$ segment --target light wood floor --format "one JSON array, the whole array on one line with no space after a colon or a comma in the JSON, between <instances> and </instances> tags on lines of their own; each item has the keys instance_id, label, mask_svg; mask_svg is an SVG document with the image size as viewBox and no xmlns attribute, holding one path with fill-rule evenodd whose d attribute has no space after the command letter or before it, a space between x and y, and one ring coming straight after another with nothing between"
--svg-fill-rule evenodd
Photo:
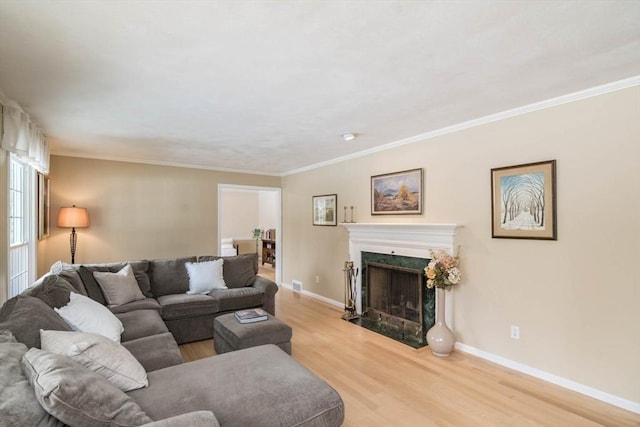
<instances>
[{"instance_id":1,"label":"light wood floor","mask_svg":"<svg viewBox=\"0 0 640 427\"><path fill-rule=\"evenodd\" d=\"M416 350L340 319L342 312L336 308L281 287L276 297L276 315L293 328L293 357L325 380L339 392L345 403L346 418L344 426L545 426L640 426L640 416L582 395L458 351L446 359L434 357L427 348ZM212 339L180 346L186 361L214 355Z\"/></svg>"}]
</instances>

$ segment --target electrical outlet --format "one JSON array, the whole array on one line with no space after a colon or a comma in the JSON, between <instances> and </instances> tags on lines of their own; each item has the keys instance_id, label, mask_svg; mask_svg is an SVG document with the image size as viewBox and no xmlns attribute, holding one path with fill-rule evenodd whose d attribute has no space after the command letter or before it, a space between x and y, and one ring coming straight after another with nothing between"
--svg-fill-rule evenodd
<instances>
[{"instance_id":1,"label":"electrical outlet","mask_svg":"<svg viewBox=\"0 0 640 427\"><path fill-rule=\"evenodd\" d=\"M511 328L511 333L510 338L518 340L520 337L520 331L519 326L512 325Z\"/></svg>"},{"instance_id":2,"label":"electrical outlet","mask_svg":"<svg viewBox=\"0 0 640 427\"><path fill-rule=\"evenodd\" d=\"M320 283L320 278L317 274L315 277L315 283L318 284Z\"/></svg>"}]
</instances>

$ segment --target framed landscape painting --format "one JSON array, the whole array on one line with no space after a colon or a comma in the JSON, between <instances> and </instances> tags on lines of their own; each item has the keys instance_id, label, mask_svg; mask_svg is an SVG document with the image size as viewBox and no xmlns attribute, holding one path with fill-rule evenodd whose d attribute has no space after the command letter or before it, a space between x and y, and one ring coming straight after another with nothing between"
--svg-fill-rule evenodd
<instances>
[{"instance_id":1,"label":"framed landscape painting","mask_svg":"<svg viewBox=\"0 0 640 427\"><path fill-rule=\"evenodd\" d=\"M557 240L556 209L556 160L491 169L492 215L492 238L532 239Z\"/></svg>"},{"instance_id":2,"label":"framed landscape painting","mask_svg":"<svg viewBox=\"0 0 640 427\"><path fill-rule=\"evenodd\" d=\"M337 226L337 194L330 194L326 195L312 196L313 226Z\"/></svg>"},{"instance_id":3,"label":"framed landscape painting","mask_svg":"<svg viewBox=\"0 0 640 427\"><path fill-rule=\"evenodd\" d=\"M371 215L422 214L422 193L423 173L421 168L393 173L371 176Z\"/></svg>"}]
</instances>

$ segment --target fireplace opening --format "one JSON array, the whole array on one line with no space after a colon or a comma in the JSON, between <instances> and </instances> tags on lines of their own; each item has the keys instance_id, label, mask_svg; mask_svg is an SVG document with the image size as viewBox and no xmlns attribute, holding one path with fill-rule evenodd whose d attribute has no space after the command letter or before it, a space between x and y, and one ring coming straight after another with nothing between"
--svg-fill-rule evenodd
<instances>
[{"instance_id":1,"label":"fireplace opening","mask_svg":"<svg viewBox=\"0 0 640 427\"><path fill-rule=\"evenodd\" d=\"M403 267L376 263L366 263L367 278L367 298L368 306L365 312L365 316L374 319L386 321L393 325L401 325L415 332L421 333L422 329L423 310L422 297L422 271Z\"/></svg>"}]
</instances>

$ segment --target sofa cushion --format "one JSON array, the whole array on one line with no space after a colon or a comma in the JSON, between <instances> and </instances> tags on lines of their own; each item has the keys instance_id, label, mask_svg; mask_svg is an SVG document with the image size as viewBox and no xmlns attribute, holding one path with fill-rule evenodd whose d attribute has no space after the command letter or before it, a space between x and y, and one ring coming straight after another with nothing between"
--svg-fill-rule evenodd
<instances>
[{"instance_id":1,"label":"sofa cushion","mask_svg":"<svg viewBox=\"0 0 640 427\"><path fill-rule=\"evenodd\" d=\"M167 327L160 315L156 310L137 310L128 312L116 314L116 317L122 322L124 329L121 337L121 341L124 342L144 337L168 332Z\"/></svg>"},{"instance_id":2,"label":"sofa cushion","mask_svg":"<svg viewBox=\"0 0 640 427\"><path fill-rule=\"evenodd\" d=\"M190 262L185 263L185 267L187 271L189 279L189 289L186 294L206 294L215 289L227 289L223 275L223 259L213 261L199 262L194 263Z\"/></svg>"},{"instance_id":3,"label":"sofa cushion","mask_svg":"<svg viewBox=\"0 0 640 427\"><path fill-rule=\"evenodd\" d=\"M129 396L98 374L82 366L66 356L55 354L37 349L31 349L22 357L22 364L23 370L33 387L37 400L47 412L69 425L96 426L133 426L145 424L153 421L143 412L138 404Z\"/></svg>"},{"instance_id":4,"label":"sofa cushion","mask_svg":"<svg viewBox=\"0 0 640 427\"><path fill-rule=\"evenodd\" d=\"M35 297L43 301L51 308L58 308L68 304L70 299L70 292L76 292L75 288L64 279L56 275L49 275L44 278L42 283L36 286L27 289L23 294Z\"/></svg>"},{"instance_id":5,"label":"sofa cushion","mask_svg":"<svg viewBox=\"0 0 640 427\"><path fill-rule=\"evenodd\" d=\"M16 341L10 331L4 329L0 334L0 381L0 425L7 426L54 426L62 424L43 409L36 399L33 389L21 367L21 359L28 349L24 344Z\"/></svg>"},{"instance_id":6,"label":"sofa cushion","mask_svg":"<svg viewBox=\"0 0 640 427\"><path fill-rule=\"evenodd\" d=\"M264 295L261 290L250 287L241 287L243 288L238 288L223 290L214 290L209 293L210 297L217 302L218 310L220 312L256 307L262 306Z\"/></svg>"},{"instance_id":7,"label":"sofa cushion","mask_svg":"<svg viewBox=\"0 0 640 427\"><path fill-rule=\"evenodd\" d=\"M213 412L221 425L252 426L267 426L340 425L344 418L344 405L338 393L326 383L274 345L266 345L223 354L148 373L150 387L128 392L148 415L157 420L188 412L205 408ZM189 396L188 399L166 399L168 389L174 396ZM199 390L196 395L192 390Z\"/></svg>"},{"instance_id":8,"label":"sofa cushion","mask_svg":"<svg viewBox=\"0 0 640 427\"><path fill-rule=\"evenodd\" d=\"M54 309L74 330L85 332L97 333L120 343L123 326L119 319L107 308L90 298L76 293L70 293L70 302L65 306Z\"/></svg>"},{"instance_id":9,"label":"sofa cushion","mask_svg":"<svg viewBox=\"0 0 640 427\"><path fill-rule=\"evenodd\" d=\"M147 372L148 372L183 363L182 355L174 337L169 331L165 333L142 337L137 339L123 342L122 345L137 359Z\"/></svg>"},{"instance_id":10,"label":"sofa cushion","mask_svg":"<svg viewBox=\"0 0 640 427\"><path fill-rule=\"evenodd\" d=\"M178 415L165 419L153 422L149 424L145 424L144 427L220 427L220 425L212 412L201 410Z\"/></svg>"},{"instance_id":11,"label":"sofa cushion","mask_svg":"<svg viewBox=\"0 0 640 427\"><path fill-rule=\"evenodd\" d=\"M219 309L219 302L215 299L207 295L196 294L192 295L186 294L175 294L171 295L165 295L157 298L162 308L162 318L168 320L212 314L218 313ZM230 290L215 290L214 292L226 292Z\"/></svg>"},{"instance_id":12,"label":"sofa cushion","mask_svg":"<svg viewBox=\"0 0 640 427\"><path fill-rule=\"evenodd\" d=\"M125 304L108 308L115 314L122 313L139 310L155 310L160 313L162 308L155 298L146 298L144 299L135 301Z\"/></svg>"},{"instance_id":13,"label":"sofa cushion","mask_svg":"<svg viewBox=\"0 0 640 427\"><path fill-rule=\"evenodd\" d=\"M126 264L122 269L115 273L109 272L93 272L94 277L98 283L104 295L107 302L110 307L122 305L135 301L146 299L141 291L134 275L131 265Z\"/></svg>"},{"instance_id":14,"label":"sofa cushion","mask_svg":"<svg viewBox=\"0 0 640 427\"><path fill-rule=\"evenodd\" d=\"M10 330L18 341L23 343L29 347L40 347L40 329L70 331L71 327L50 307L41 300L37 298L25 295L19 295L5 302L0 311L0 329L5 329Z\"/></svg>"},{"instance_id":15,"label":"sofa cushion","mask_svg":"<svg viewBox=\"0 0 640 427\"><path fill-rule=\"evenodd\" d=\"M146 371L130 352L120 344L98 334L80 332L50 331L41 330L41 343L42 350L71 357L75 361L102 376L123 391L127 391L148 386Z\"/></svg>"},{"instance_id":16,"label":"sofa cushion","mask_svg":"<svg viewBox=\"0 0 640 427\"><path fill-rule=\"evenodd\" d=\"M186 262L196 262L196 256L162 260L155 260L149 261L149 276L151 284L151 291L156 298L166 295L175 294L182 294L186 293L189 287L189 281L185 265Z\"/></svg>"}]
</instances>

